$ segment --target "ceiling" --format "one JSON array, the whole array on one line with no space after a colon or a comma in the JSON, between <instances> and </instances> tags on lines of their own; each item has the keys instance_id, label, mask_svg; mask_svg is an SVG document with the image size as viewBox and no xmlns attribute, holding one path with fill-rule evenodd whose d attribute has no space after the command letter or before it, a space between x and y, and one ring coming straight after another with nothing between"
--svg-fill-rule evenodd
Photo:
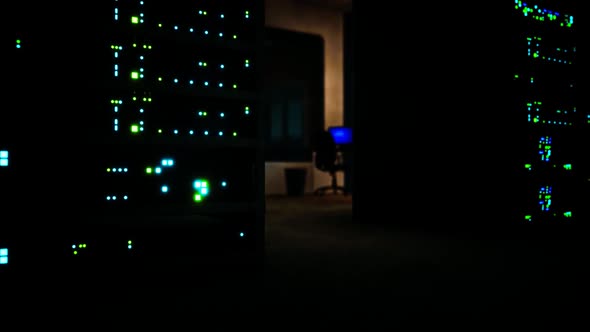
<instances>
[{"instance_id":1,"label":"ceiling","mask_svg":"<svg viewBox=\"0 0 590 332\"><path fill-rule=\"evenodd\" d=\"M303 3L310 4L321 7L330 8L341 10L351 10L352 6L352 1L354 0L296 0Z\"/></svg>"}]
</instances>

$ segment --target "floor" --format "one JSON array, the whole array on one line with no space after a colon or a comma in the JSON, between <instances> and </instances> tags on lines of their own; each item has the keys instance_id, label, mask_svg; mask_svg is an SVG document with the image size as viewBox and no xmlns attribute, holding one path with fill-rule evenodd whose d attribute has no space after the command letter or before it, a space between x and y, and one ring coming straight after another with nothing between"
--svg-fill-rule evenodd
<instances>
[{"instance_id":1,"label":"floor","mask_svg":"<svg viewBox=\"0 0 590 332\"><path fill-rule=\"evenodd\" d=\"M398 229L394 226L354 221L352 215L352 196L328 195L321 197L308 195L301 197L273 196L267 198L266 246L263 264L250 269L240 266L224 269L212 278L211 269L170 270L165 274L156 266L146 268L141 274L93 273L94 275L73 275L67 280L50 279L40 275L29 276L27 289L13 307L21 311L54 312L49 319L58 323L89 315L96 324L126 324L130 327L165 323L168 331L192 330L206 326L205 331L227 331L242 327L270 324L270 330L279 331L290 329L357 327L365 331L375 331L408 323L416 326L424 324L445 325L477 324L492 325L518 321L526 325L551 320L572 322L582 310L580 306L583 263L580 258L584 243L546 238L515 238L471 237L464 234L440 234Z\"/></svg>"}]
</instances>

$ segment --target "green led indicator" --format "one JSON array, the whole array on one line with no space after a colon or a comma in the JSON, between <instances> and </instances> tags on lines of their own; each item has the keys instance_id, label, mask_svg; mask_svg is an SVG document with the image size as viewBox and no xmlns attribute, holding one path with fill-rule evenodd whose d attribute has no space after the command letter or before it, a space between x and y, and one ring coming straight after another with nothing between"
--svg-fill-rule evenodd
<instances>
[{"instance_id":1,"label":"green led indicator","mask_svg":"<svg viewBox=\"0 0 590 332\"><path fill-rule=\"evenodd\" d=\"M203 179L198 179L193 182L193 188L195 191L193 195L193 200L196 202L200 202L210 193L208 181Z\"/></svg>"},{"instance_id":2,"label":"green led indicator","mask_svg":"<svg viewBox=\"0 0 590 332\"><path fill-rule=\"evenodd\" d=\"M132 79L136 80L139 79L139 72L135 71L133 71L132 73L131 71L131 75L130 73Z\"/></svg>"},{"instance_id":3,"label":"green led indicator","mask_svg":"<svg viewBox=\"0 0 590 332\"><path fill-rule=\"evenodd\" d=\"M147 167L146 169L146 173L149 174L150 174L154 171L153 170L151 167Z\"/></svg>"},{"instance_id":4,"label":"green led indicator","mask_svg":"<svg viewBox=\"0 0 590 332\"><path fill-rule=\"evenodd\" d=\"M131 23L134 24L138 24L139 22L139 17L135 16L132 16L131 19Z\"/></svg>"},{"instance_id":5,"label":"green led indicator","mask_svg":"<svg viewBox=\"0 0 590 332\"><path fill-rule=\"evenodd\" d=\"M139 126L135 124L134 124L130 126L130 129L132 133L138 133L139 131Z\"/></svg>"}]
</instances>

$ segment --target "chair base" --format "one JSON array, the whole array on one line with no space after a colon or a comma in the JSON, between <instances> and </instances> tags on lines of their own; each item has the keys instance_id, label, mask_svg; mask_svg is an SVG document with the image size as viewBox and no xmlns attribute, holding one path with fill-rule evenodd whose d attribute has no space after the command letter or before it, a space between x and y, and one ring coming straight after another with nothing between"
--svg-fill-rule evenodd
<instances>
[{"instance_id":1,"label":"chair base","mask_svg":"<svg viewBox=\"0 0 590 332\"><path fill-rule=\"evenodd\" d=\"M327 186L323 186L318 188L314 190L314 195L322 196L327 192L332 191L334 195L335 194L342 193L343 195L347 195L348 193L346 189L344 187L340 186L333 186L329 185Z\"/></svg>"}]
</instances>

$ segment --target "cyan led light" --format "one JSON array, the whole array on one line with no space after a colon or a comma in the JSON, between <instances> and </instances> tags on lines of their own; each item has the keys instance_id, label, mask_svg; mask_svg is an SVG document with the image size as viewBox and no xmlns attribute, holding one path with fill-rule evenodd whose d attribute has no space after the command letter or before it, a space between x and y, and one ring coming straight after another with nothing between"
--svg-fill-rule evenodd
<instances>
[{"instance_id":1,"label":"cyan led light","mask_svg":"<svg viewBox=\"0 0 590 332\"><path fill-rule=\"evenodd\" d=\"M106 199L108 201L116 201L118 197L119 196L113 195L109 195L111 196L107 196ZM123 200L127 200L128 198L128 196L127 195L123 195Z\"/></svg>"},{"instance_id":2,"label":"cyan led light","mask_svg":"<svg viewBox=\"0 0 590 332\"><path fill-rule=\"evenodd\" d=\"M0 150L0 167L8 167L9 163L9 154L7 150Z\"/></svg>"},{"instance_id":3,"label":"cyan led light","mask_svg":"<svg viewBox=\"0 0 590 332\"><path fill-rule=\"evenodd\" d=\"M8 248L0 248L0 264L4 265L7 264L8 264Z\"/></svg>"}]
</instances>

